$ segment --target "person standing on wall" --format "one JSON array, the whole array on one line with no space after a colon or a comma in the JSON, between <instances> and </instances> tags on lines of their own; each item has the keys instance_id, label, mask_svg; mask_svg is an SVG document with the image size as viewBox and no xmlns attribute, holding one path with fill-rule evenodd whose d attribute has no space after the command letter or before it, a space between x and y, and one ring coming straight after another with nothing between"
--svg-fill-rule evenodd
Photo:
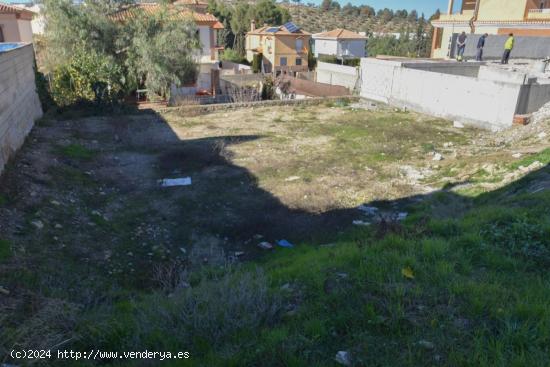
<instances>
[{"instance_id":1,"label":"person standing on wall","mask_svg":"<svg viewBox=\"0 0 550 367\"><path fill-rule=\"evenodd\" d=\"M467 36L465 32L463 32L459 35L457 45L457 61L463 61L463 56L465 51Z\"/></svg>"},{"instance_id":2,"label":"person standing on wall","mask_svg":"<svg viewBox=\"0 0 550 367\"><path fill-rule=\"evenodd\" d=\"M480 61L479 62L483 61L483 49L485 45L486 37L487 39L488 35L486 32L484 35L482 35L478 41L477 48L476 61Z\"/></svg>"},{"instance_id":3,"label":"person standing on wall","mask_svg":"<svg viewBox=\"0 0 550 367\"><path fill-rule=\"evenodd\" d=\"M513 33L510 33L508 38L505 43L505 48L503 56L501 62L501 64L508 64L511 52L514 46L515 41Z\"/></svg>"}]
</instances>

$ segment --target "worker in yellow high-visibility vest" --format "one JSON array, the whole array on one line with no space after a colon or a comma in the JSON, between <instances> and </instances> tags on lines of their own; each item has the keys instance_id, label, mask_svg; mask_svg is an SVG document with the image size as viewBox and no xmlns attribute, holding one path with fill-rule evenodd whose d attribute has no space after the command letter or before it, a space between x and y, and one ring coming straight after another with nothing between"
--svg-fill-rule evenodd
<instances>
[{"instance_id":1,"label":"worker in yellow high-visibility vest","mask_svg":"<svg viewBox=\"0 0 550 367\"><path fill-rule=\"evenodd\" d=\"M515 41L513 33L510 33L508 38L505 43L505 47L504 53L502 57L501 64L508 64L511 52L514 46Z\"/></svg>"}]
</instances>

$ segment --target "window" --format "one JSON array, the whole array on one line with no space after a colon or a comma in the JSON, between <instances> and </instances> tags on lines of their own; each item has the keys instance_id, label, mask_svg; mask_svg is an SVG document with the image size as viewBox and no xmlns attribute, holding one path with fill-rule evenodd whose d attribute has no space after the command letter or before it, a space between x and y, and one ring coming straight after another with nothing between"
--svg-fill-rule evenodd
<instances>
[{"instance_id":1,"label":"window","mask_svg":"<svg viewBox=\"0 0 550 367\"><path fill-rule=\"evenodd\" d=\"M0 42L5 42L5 40L3 32L3 25L0 24Z\"/></svg>"},{"instance_id":2,"label":"window","mask_svg":"<svg viewBox=\"0 0 550 367\"><path fill-rule=\"evenodd\" d=\"M280 66L287 66L287 58L285 57L281 57L280 60Z\"/></svg>"},{"instance_id":3,"label":"window","mask_svg":"<svg viewBox=\"0 0 550 367\"><path fill-rule=\"evenodd\" d=\"M301 39L296 39L296 51L298 52L302 52L303 46L303 40Z\"/></svg>"},{"instance_id":4,"label":"window","mask_svg":"<svg viewBox=\"0 0 550 367\"><path fill-rule=\"evenodd\" d=\"M300 58L296 58L296 66L301 66L302 64L302 59Z\"/></svg>"}]
</instances>

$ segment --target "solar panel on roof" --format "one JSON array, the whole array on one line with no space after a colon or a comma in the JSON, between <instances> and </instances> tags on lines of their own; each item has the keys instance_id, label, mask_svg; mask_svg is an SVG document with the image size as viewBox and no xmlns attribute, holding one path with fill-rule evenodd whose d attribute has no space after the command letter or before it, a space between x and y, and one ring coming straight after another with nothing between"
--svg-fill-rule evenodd
<instances>
[{"instance_id":1,"label":"solar panel on roof","mask_svg":"<svg viewBox=\"0 0 550 367\"><path fill-rule=\"evenodd\" d=\"M270 33L274 33L280 30L279 29L278 27L273 27L269 28L265 31Z\"/></svg>"},{"instance_id":2,"label":"solar panel on roof","mask_svg":"<svg viewBox=\"0 0 550 367\"><path fill-rule=\"evenodd\" d=\"M284 25L284 26L289 32L293 33L297 33L300 29L300 27L291 22L289 22Z\"/></svg>"}]
</instances>

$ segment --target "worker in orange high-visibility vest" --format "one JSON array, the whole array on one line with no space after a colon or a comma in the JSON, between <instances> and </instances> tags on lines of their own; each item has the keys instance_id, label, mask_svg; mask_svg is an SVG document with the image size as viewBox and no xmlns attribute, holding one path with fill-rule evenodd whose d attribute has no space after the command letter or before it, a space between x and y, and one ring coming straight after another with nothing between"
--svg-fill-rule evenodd
<instances>
[{"instance_id":1,"label":"worker in orange high-visibility vest","mask_svg":"<svg viewBox=\"0 0 550 367\"><path fill-rule=\"evenodd\" d=\"M510 33L508 38L505 43L505 48L504 53L502 57L501 64L508 64L511 52L514 46L515 41L513 33Z\"/></svg>"}]
</instances>

